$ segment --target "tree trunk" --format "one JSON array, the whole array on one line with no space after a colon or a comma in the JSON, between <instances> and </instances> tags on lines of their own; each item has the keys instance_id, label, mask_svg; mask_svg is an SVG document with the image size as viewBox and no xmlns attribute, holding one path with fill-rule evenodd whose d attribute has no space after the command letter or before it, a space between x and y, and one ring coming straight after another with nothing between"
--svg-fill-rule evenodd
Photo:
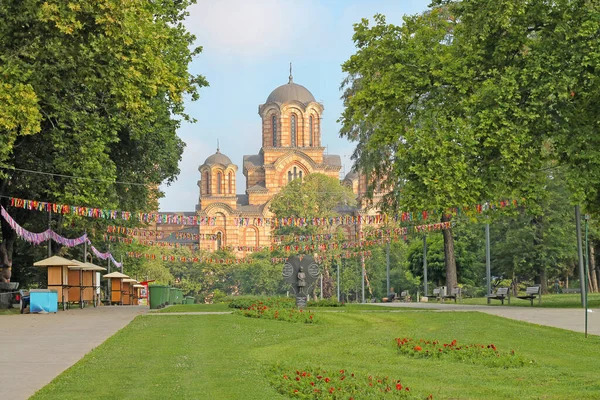
<instances>
[{"instance_id":1,"label":"tree trunk","mask_svg":"<svg viewBox=\"0 0 600 400\"><path fill-rule=\"evenodd\" d=\"M0 243L0 282L9 282L12 274L12 262L13 248L16 238L16 234L4 219L5 218L0 217L0 227L2 234L2 243ZM0 204L6 208L9 200L5 198L0 198Z\"/></svg>"},{"instance_id":2,"label":"tree trunk","mask_svg":"<svg viewBox=\"0 0 600 400\"><path fill-rule=\"evenodd\" d=\"M595 293L598 292L598 279L596 271L595 254L595 249L592 243L590 243L589 250L589 257L590 255L589 264L589 268L591 288L591 292Z\"/></svg>"},{"instance_id":3,"label":"tree trunk","mask_svg":"<svg viewBox=\"0 0 600 400\"><path fill-rule=\"evenodd\" d=\"M442 230L444 241L445 264L446 276L446 285L450 293L451 289L457 287L457 278L456 263L454 251L454 242L451 229L444 229ZM451 216L444 213L440 222L447 222L451 220Z\"/></svg>"}]
</instances>

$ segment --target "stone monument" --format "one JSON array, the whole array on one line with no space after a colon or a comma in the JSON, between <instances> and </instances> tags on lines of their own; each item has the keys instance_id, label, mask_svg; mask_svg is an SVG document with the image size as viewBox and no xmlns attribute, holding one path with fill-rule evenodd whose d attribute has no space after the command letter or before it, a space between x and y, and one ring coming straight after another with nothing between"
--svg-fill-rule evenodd
<instances>
[{"instance_id":1,"label":"stone monument","mask_svg":"<svg viewBox=\"0 0 600 400\"><path fill-rule=\"evenodd\" d=\"M292 292L296 298L296 305L298 308L302 308L306 307L309 295L314 289L315 285L320 273L320 268L311 255L303 255L301 256L290 256L285 263L283 269L282 274L286 282L290 284L292 288Z\"/></svg>"}]
</instances>

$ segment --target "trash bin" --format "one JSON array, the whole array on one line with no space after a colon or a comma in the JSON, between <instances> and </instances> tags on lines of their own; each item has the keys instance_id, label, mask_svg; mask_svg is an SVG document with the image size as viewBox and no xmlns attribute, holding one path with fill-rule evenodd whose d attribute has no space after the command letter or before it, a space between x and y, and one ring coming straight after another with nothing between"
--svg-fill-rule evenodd
<instances>
[{"instance_id":1,"label":"trash bin","mask_svg":"<svg viewBox=\"0 0 600 400\"><path fill-rule=\"evenodd\" d=\"M58 295L57 291L53 290L45 289L30 289L30 313L56 313L58 308Z\"/></svg>"},{"instance_id":2,"label":"trash bin","mask_svg":"<svg viewBox=\"0 0 600 400\"><path fill-rule=\"evenodd\" d=\"M175 288L170 288L170 299L169 297L170 304L174 305L177 304L181 304L181 299L179 293L179 289Z\"/></svg>"},{"instance_id":3,"label":"trash bin","mask_svg":"<svg viewBox=\"0 0 600 400\"><path fill-rule=\"evenodd\" d=\"M186 296L188 297L185 297L185 304L194 304L195 302L195 298L190 296Z\"/></svg>"},{"instance_id":4,"label":"trash bin","mask_svg":"<svg viewBox=\"0 0 600 400\"><path fill-rule=\"evenodd\" d=\"M183 294L183 290L181 289L177 289L178 303L179 304L185 304L185 296Z\"/></svg>"},{"instance_id":5,"label":"trash bin","mask_svg":"<svg viewBox=\"0 0 600 400\"><path fill-rule=\"evenodd\" d=\"M162 285L149 285L149 289L150 309L159 309L165 306L165 305L169 300L169 287Z\"/></svg>"}]
</instances>

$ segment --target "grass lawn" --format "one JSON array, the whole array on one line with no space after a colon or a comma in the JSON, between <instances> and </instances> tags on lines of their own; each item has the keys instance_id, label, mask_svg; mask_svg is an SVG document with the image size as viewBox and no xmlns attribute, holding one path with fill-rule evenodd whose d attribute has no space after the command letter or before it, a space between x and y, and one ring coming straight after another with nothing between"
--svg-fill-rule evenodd
<instances>
[{"instance_id":1,"label":"grass lawn","mask_svg":"<svg viewBox=\"0 0 600 400\"><path fill-rule=\"evenodd\" d=\"M9 315L18 314L20 313L20 309L16 308L9 308L7 309L0 309L0 316L3 315Z\"/></svg>"},{"instance_id":2,"label":"grass lawn","mask_svg":"<svg viewBox=\"0 0 600 400\"><path fill-rule=\"evenodd\" d=\"M540 306L537 299L534 300L534 307L557 308L581 308L581 294L549 294L547 295L543 295ZM600 293L588 293L588 308L600 308ZM461 300L461 304L476 305L487 305L487 298L467 298ZM512 297L510 306L521 307L531 307L531 304L529 300L523 300ZM501 304L500 300L491 300L490 305L500 306ZM503 305L508 306L506 299Z\"/></svg>"},{"instance_id":3,"label":"grass lawn","mask_svg":"<svg viewBox=\"0 0 600 400\"><path fill-rule=\"evenodd\" d=\"M37 393L32 399L208 399L285 399L269 385L269 368L278 362L293 370L318 365L328 371L344 370L399 379L415 393L442 399L599 399L600 382L598 378L600 337L594 336L584 339L583 334L529 324L474 312L456 313L412 311L386 312L363 312L349 308L340 313L313 311L319 323L307 325L229 315L140 316ZM436 339L447 342L494 344L502 351L512 351L536 363L517 368L495 368L444 359L438 360L414 358L398 354L393 339L397 337Z\"/></svg>"}]
</instances>

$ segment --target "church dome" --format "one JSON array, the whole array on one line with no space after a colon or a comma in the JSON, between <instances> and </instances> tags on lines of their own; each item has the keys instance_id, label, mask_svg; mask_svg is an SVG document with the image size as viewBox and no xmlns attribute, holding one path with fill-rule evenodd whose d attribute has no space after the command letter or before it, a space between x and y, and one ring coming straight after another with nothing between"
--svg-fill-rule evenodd
<instances>
[{"instance_id":1,"label":"church dome","mask_svg":"<svg viewBox=\"0 0 600 400\"><path fill-rule=\"evenodd\" d=\"M216 153L208 157L204 163L204 165L213 166L211 165L220 164L226 166L233 164L229 157L223 154L217 149Z\"/></svg>"},{"instance_id":2,"label":"church dome","mask_svg":"<svg viewBox=\"0 0 600 400\"><path fill-rule=\"evenodd\" d=\"M305 104L316 101L314 97L310 91L303 86L294 83L291 75L290 74L289 82L286 84L280 86L271 92L266 101L266 103L272 102L276 102L281 104L292 101L298 101Z\"/></svg>"},{"instance_id":3,"label":"church dome","mask_svg":"<svg viewBox=\"0 0 600 400\"><path fill-rule=\"evenodd\" d=\"M345 176L344 180L356 180L360 177L359 176L358 172L352 170Z\"/></svg>"}]
</instances>

